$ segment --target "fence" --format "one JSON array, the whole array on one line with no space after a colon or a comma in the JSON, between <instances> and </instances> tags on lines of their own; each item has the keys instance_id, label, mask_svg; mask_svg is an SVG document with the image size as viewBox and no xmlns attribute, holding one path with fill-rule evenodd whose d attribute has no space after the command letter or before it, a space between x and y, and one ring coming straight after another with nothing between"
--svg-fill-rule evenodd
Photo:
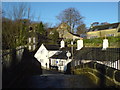
<instances>
[{"instance_id":1,"label":"fence","mask_svg":"<svg viewBox=\"0 0 120 90\"><path fill-rule=\"evenodd\" d=\"M73 60L72 63L72 67L74 67L74 68L82 64L84 65L85 64L91 62L95 62L100 64L105 65L112 68L119 70L120 70L120 60L114 61L115 62L110 61L100 62L101 61L88 60Z\"/></svg>"}]
</instances>

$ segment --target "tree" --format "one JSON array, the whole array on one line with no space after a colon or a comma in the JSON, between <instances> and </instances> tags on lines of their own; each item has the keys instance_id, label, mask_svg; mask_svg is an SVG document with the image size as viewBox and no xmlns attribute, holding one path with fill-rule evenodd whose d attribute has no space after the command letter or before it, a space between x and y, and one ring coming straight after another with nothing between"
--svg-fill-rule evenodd
<instances>
[{"instance_id":1,"label":"tree","mask_svg":"<svg viewBox=\"0 0 120 90\"><path fill-rule=\"evenodd\" d=\"M5 49L16 48L17 46L24 45L26 44L27 34L27 30L29 26L28 23L28 21L24 20L22 20L18 22L19 21L14 21L6 18L2 18L2 36L3 40L2 41L3 49Z\"/></svg>"},{"instance_id":2,"label":"tree","mask_svg":"<svg viewBox=\"0 0 120 90\"><path fill-rule=\"evenodd\" d=\"M4 40L2 41L4 48L4 49L9 48L9 49L12 48L16 48L16 47L21 45L25 45L25 44L27 37L27 31L29 27L30 22L29 18L31 14L30 11L30 7L29 7L24 3L16 3L16 5L15 6L11 6L10 10L8 10L4 9L5 16L2 16L3 19L2 24L2 28L3 26L2 31L3 31L2 36Z\"/></svg>"},{"instance_id":3,"label":"tree","mask_svg":"<svg viewBox=\"0 0 120 90\"><path fill-rule=\"evenodd\" d=\"M2 47L3 49L7 49L13 47L15 47L15 38L14 38L16 35L16 31L11 28L15 28L13 23L12 20L4 18L2 18Z\"/></svg>"},{"instance_id":4,"label":"tree","mask_svg":"<svg viewBox=\"0 0 120 90\"><path fill-rule=\"evenodd\" d=\"M32 16L31 9L29 5L25 3L21 2L17 3L16 2L13 6L11 5L13 4L9 3L11 6L11 8L4 9L4 10L6 17L12 20L18 20L26 18L30 19Z\"/></svg>"},{"instance_id":5,"label":"tree","mask_svg":"<svg viewBox=\"0 0 120 90\"><path fill-rule=\"evenodd\" d=\"M59 34L56 30L55 28L52 32L51 30L51 34L48 35L48 39L49 37L54 43L58 43L57 42L59 38Z\"/></svg>"},{"instance_id":6,"label":"tree","mask_svg":"<svg viewBox=\"0 0 120 90\"><path fill-rule=\"evenodd\" d=\"M60 23L66 22L71 28L71 32L74 33L74 29L76 26L81 24L82 22L83 17L82 17L77 9L73 8L68 8L66 9L60 13L57 17L57 19L58 19L62 22Z\"/></svg>"},{"instance_id":7,"label":"tree","mask_svg":"<svg viewBox=\"0 0 120 90\"><path fill-rule=\"evenodd\" d=\"M45 35L45 31L44 26L42 22L40 22L37 27L37 30L39 34L44 35Z\"/></svg>"},{"instance_id":8,"label":"tree","mask_svg":"<svg viewBox=\"0 0 120 90\"><path fill-rule=\"evenodd\" d=\"M77 29L76 33L80 35L81 34L85 33L87 29L86 30L86 25L84 24L80 25L77 27Z\"/></svg>"}]
</instances>

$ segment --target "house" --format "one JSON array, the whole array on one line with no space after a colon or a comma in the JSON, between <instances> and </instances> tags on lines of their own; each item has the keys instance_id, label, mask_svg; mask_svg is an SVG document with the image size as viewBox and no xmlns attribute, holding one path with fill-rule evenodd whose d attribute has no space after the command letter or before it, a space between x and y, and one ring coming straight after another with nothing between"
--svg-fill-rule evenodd
<instances>
[{"instance_id":1,"label":"house","mask_svg":"<svg viewBox=\"0 0 120 90\"><path fill-rule=\"evenodd\" d=\"M59 32L59 38L69 39L73 39L73 40L81 38L80 37L80 35L74 34L70 32L70 26L66 23L61 23L57 28L56 30Z\"/></svg>"},{"instance_id":2,"label":"house","mask_svg":"<svg viewBox=\"0 0 120 90\"><path fill-rule=\"evenodd\" d=\"M108 36L106 37L113 36L120 36L120 23L114 23L110 24L105 24L93 26L89 29L87 33L87 37L88 39L93 38L103 37Z\"/></svg>"},{"instance_id":3,"label":"house","mask_svg":"<svg viewBox=\"0 0 120 90\"><path fill-rule=\"evenodd\" d=\"M27 46L29 51L34 51L35 50L38 43L38 36L35 30L35 25L33 24L34 25L30 25L29 28L28 34L29 32L28 37L27 43L28 41Z\"/></svg>"},{"instance_id":4,"label":"house","mask_svg":"<svg viewBox=\"0 0 120 90\"><path fill-rule=\"evenodd\" d=\"M51 57L50 56L51 66L57 66L59 71L64 71L62 72L66 71L67 67L67 64L72 61L71 48L66 47L61 49L60 48L60 52L58 52Z\"/></svg>"},{"instance_id":5,"label":"house","mask_svg":"<svg viewBox=\"0 0 120 90\"><path fill-rule=\"evenodd\" d=\"M49 66L50 62L49 57L53 56L55 53L59 52L59 48L60 50L59 45L46 45L42 44L37 51L34 56L41 64L42 67L45 68L49 68Z\"/></svg>"},{"instance_id":6,"label":"house","mask_svg":"<svg viewBox=\"0 0 120 90\"><path fill-rule=\"evenodd\" d=\"M63 39L60 44L60 46L58 45L46 45L42 44L35 54L34 57L40 62L42 67L44 68L48 68L48 69L52 67L58 67L58 70L65 71L67 67L67 65L70 61L71 63L72 58L71 60L72 54L72 47L65 47L65 43ZM80 42L83 40L78 40L77 44L77 48L75 47L73 47L73 52L77 50L80 50L83 46L83 42Z\"/></svg>"},{"instance_id":7,"label":"house","mask_svg":"<svg viewBox=\"0 0 120 90\"><path fill-rule=\"evenodd\" d=\"M54 66L58 67L58 70L65 72L67 68L67 64L72 61L73 57L72 58L73 54L74 53L79 50L83 48L83 40L81 39L82 40L77 40L77 47L65 47L64 39L63 41L62 39L61 44L60 51L55 54L54 55L50 57L50 63L51 61L50 65L52 66Z\"/></svg>"},{"instance_id":8,"label":"house","mask_svg":"<svg viewBox=\"0 0 120 90\"><path fill-rule=\"evenodd\" d=\"M73 56L74 62L75 62L75 66L79 65L81 63L95 62L106 65L110 67L112 67L120 70L120 48L109 48L105 50L102 50L102 48L82 48L82 49L75 52Z\"/></svg>"}]
</instances>

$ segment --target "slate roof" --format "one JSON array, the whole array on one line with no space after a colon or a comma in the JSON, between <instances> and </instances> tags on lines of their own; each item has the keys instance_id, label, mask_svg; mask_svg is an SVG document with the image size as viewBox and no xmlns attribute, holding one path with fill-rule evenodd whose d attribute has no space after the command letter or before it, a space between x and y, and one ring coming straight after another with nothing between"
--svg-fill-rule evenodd
<instances>
[{"instance_id":1,"label":"slate roof","mask_svg":"<svg viewBox=\"0 0 120 90\"><path fill-rule=\"evenodd\" d=\"M58 54L59 55L56 54L49 58L58 59L63 59L67 60L69 58L65 55L67 54L67 51L64 51ZM70 58L72 57L68 57Z\"/></svg>"},{"instance_id":2,"label":"slate roof","mask_svg":"<svg viewBox=\"0 0 120 90\"><path fill-rule=\"evenodd\" d=\"M77 60L91 60L106 61L113 61L120 60L120 48L107 48L106 50L102 50L102 48L83 48L80 50L75 52L74 55L74 59Z\"/></svg>"},{"instance_id":3,"label":"slate roof","mask_svg":"<svg viewBox=\"0 0 120 90\"><path fill-rule=\"evenodd\" d=\"M62 48L60 49L61 53L57 53L51 57L49 58L58 59L68 59L68 57L66 55L68 50L71 54L71 57L69 57L71 60L72 55L71 51L71 47L64 47L66 48ZM74 53L76 48L74 46L73 51Z\"/></svg>"},{"instance_id":4,"label":"slate roof","mask_svg":"<svg viewBox=\"0 0 120 90\"><path fill-rule=\"evenodd\" d=\"M52 51L61 49L60 48L60 46L58 45L43 45L47 48L45 49Z\"/></svg>"},{"instance_id":5,"label":"slate roof","mask_svg":"<svg viewBox=\"0 0 120 90\"><path fill-rule=\"evenodd\" d=\"M102 50L102 48L88 48L84 47L80 50L76 50L76 47L74 47L73 52L74 52L73 59L76 60L89 60L104 61L113 61L120 60L120 48L107 48L106 50ZM58 53L54 55L51 57L49 58L60 59L67 59L68 57L66 55L67 51L70 51L71 54L71 47L66 47L61 49L60 48L61 53Z\"/></svg>"}]
</instances>

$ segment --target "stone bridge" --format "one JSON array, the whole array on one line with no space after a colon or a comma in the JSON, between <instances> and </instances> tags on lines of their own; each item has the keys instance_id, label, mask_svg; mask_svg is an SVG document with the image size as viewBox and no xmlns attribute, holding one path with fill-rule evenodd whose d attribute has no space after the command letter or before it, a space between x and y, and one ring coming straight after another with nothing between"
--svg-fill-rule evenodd
<instances>
[{"instance_id":1,"label":"stone bridge","mask_svg":"<svg viewBox=\"0 0 120 90\"><path fill-rule=\"evenodd\" d=\"M63 73L63 72L56 71L50 70L42 70L41 65L33 56L34 54L34 52L30 52L26 49L25 48L21 59L22 60L17 61L17 58L13 58L12 59L11 64L8 64L10 65L6 67L5 63L3 61L2 76L2 86L3 90L5 88L102 88L108 87L111 88L120 88L120 80L119 75L120 77L120 71L116 69L111 68L97 63L93 62L85 64L81 64L74 67L68 67L71 65L69 62L67 71ZM13 56L15 57L15 55L11 55Z\"/></svg>"}]
</instances>

